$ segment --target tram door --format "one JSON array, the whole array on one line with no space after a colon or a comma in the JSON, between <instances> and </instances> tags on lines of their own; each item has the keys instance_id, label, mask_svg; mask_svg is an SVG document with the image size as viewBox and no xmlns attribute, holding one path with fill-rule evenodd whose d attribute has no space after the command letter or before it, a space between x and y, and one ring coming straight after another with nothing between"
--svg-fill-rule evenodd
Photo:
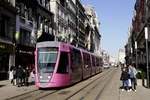
<instances>
[{"instance_id":1,"label":"tram door","mask_svg":"<svg viewBox=\"0 0 150 100\"><path fill-rule=\"evenodd\" d=\"M71 53L71 60L70 58L71 62L71 83L74 83L80 81L82 78L82 62L81 55L80 51L76 49L72 49L70 55Z\"/></svg>"}]
</instances>

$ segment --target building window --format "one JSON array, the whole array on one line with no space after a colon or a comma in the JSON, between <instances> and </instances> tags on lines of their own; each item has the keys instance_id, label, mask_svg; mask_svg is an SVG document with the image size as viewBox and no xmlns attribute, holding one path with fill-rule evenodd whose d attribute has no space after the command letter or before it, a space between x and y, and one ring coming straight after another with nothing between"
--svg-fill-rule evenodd
<instances>
[{"instance_id":1,"label":"building window","mask_svg":"<svg viewBox=\"0 0 150 100\"><path fill-rule=\"evenodd\" d=\"M41 6L43 2L42 1L44 0L40 0L40 2Z\"/></svg>"},{"instance_id":2,"label":"building window","mask_svg":"<svg viewBox=\"0 0 150 100\"><path fill-rule=\"evenodd\" d=\"M32 10L33 9L29 8L28 13L28 18L31 22L32 20Z\"/></svg>"},{"instance_id":3,"label":"building window","mask_svg":"<svg viewBox=\"0 0 150 100\"><path fill-rule=\"evenodd\" d=\"M9 60L9 55L7 54L0 53L0 80L3 80L8 78L9 62L8 64Z\"/></svg>"},{"instance_id":4,"label":"building window","mask_svg":"<svg viewBox=\"0 0 150 100\"><path fill-rule=\"evenodd\" d=\"M7 16L3 16L2 14L0 22L0 36L3 37L8 38L9 36L9 18Z\"/></svg>"},{"instance_id":5,"label":"building window","mask_svg":"<svg viewBox=\"0 0 150 100\"><path fill-rule=\"evenodd\" d=\"M25 44L29 45L31 43L30 40L31 42L30 36L31 38L31 32L27 30L23 29L20 29L20 42L21 44Z\"/></svg>"},{"instance_id":6,"label":"building window","mask_svg":"<svg viewBox=\"0 0 150 100\"><path fill-rule=\"evenodd\" d=\"M60 4L64 7L65 7L65 0L60 0Z\"/></svg>"},{"instance_id":7,"label":"building window","mask_svg":"<svg viewBox=\"0 0 150 100\"><path fill-rule=\"evenodd\" d=\"M46 0L46 3L45 1L46 4L45 3L47 9L50 10L50 4L48 0Z\"/></svg>"},{"instance_id":8,"label":"building window","mask_svg":"<svg viewBox=\"0 0 150 100\"><path fill-rule=\"evenodd\" d=\"M90 55L85 53L83 53L84 61L84 66L85 68L89 68L90 66Z\"/></svg>"},{"instance_id":9,"label":"building window","mask_svg":"<svg viewBox=\"0 0 150 100\"><path fill-rule=\"evenodd\" d=\"M25 7L23 3L22 2L19 6L20 10L20 16L25 17Z\"/></svg>"}]
</instances>

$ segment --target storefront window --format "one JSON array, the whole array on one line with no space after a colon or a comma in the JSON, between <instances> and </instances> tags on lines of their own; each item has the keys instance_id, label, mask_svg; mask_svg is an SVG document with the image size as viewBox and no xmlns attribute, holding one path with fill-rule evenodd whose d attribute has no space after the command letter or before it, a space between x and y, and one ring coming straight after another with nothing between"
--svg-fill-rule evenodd
<instances>
[{"instance_id":1,"label":"storefront window","mask_svg":"<svg viewBox=\"0 0 150 100\"><path fill-rule=\"evenodd\" d=\"M7 54L1 54L0 52L0 80L3 80L8 78L9 62L9 55Z\"/></svg>"}]
</instances>

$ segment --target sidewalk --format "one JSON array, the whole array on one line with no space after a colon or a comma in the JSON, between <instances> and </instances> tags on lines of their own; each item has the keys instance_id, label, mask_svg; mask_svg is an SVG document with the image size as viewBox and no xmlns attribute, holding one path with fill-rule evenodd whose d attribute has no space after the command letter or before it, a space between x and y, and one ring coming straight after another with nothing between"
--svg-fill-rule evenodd
<instances>
[{"instance_id":1,"label":"sidewalk","mask_svg":"<svg viewBox=\"0 0 150 100\"><path fill-rule=\"evenodd\" d=\"M116 74L113 76L111 81L105 89L101 96L100 100L150 100L150 89L148 89L140 85L137 86L137 90L136 92L130 91L131 92L123 91L122 91L119 89L122 84L120 80L120 77L121 73L120 69L118 69Z\"/></svg>"},{"instance_id":2,"label":"sidewalk","mask_svg":"<svg viewBox=\"0 0 150 100\"><path fill-rule=\"evenodd\" d=\"M4 81L0 81L0 100L4 100L8 98L23 94L27 92L28 92L38 89L34 86L36 85L23 86L21 87L13 86L12 83L11 85L9 80L8 80Z\"/></svg>"}]
</instances>

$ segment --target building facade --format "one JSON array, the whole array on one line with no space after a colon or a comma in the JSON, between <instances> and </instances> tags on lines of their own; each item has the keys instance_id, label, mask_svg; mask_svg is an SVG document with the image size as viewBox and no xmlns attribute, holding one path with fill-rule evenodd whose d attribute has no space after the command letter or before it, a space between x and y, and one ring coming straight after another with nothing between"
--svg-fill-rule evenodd
<instances>
[{"instance_id":1,"label":"building facade","mask_svg":"<svg viewBox=\"0 0 150 100\"><path fill-rule=\"evenodd\" d=\"M128 37L128 42L125 47L126 47L126 59L127 63L129 63L133 64L137 63L138 66L136 67L139 67L143 69L146 69L146 48L145 31L145 27L148 27L148 44L150 47L149 43L150 39L150 25L149 27L150 19L150 1L148 0L136 0L134 12L132 20L132 29L131 27L129 34L130 32L130 37ZM137 42L137 47L136 49L135 42ZM136 62L136 57L138 58ZM150 48L148 48L149 50L150 51ZM150 54L149 52L149 57L150 55ZM127 60L131 59L130 60L130 61ZM149 61L150 63L150 58Z\"/></svg>"},{"instance_id":2,"label":"building facade","mask_svg":"<svg viewBox=\"0 0 150 100\"><path fill-rule=\"evenodd\" d=\"M147 63L150 64L150 52L149 54L150 48L150 0L136 0L133 18L132 21L132 31L130 32L131 36L129 37L130 41L128 41L128 42L125 47L126 47L126 59L127 63L129 63L133 64L138 68L147 73L148 71L150 76L150 70L147 70ZM148 29L148 55L146 52L146 43L145 34L145 30L146 26ZM149 56L148 63L146 57ZM133 58L131 59L129 61L129 58Z\"/></svg>"},{"instance_id":3,"label":"building facade","mask_svg":"<svg viewBox=\"0 0 150 100\"><path fill-rule=\"evenodd\" d=\"M118 63L123 64L125 63L125 49L119 49L118 56Z\"/></svg>"},{"instance_id":4,"label":"building facade","mask_svg":"<svg viewBox=\"0 0 150 100\"><path fill-rule=\"evenodd\" d=\"M77 9L76 2L75 0L68 0L68 5L67 3L68 7L67 5L68 13L68 41L67 42L73 45L76 45L78 41L77 38L77 33L76 35L77 31L77 22L76 24L77 20L77 15L76 17L77 13Z\"/></svg>"},{"instance_id":5,"label":"building facade","mask_svg":"<svg viewBox=\"0 0 150 100\"><path fill-rule=\"evenodd\" d=\"M96 52L94 53L99 53L100 55L100 47L101 35L99 30L100 24L100 22L96 13L93 7L91 6L84 6L86 15L88 19L87 23L88 23L86 27L86 32L85 32L87 36L86 35L87 39L88 46L87 46L89 51Z\"/></svg>"},{"instance_id":6,"label":"building facade","mask_svg":"<svg viewBox=\"0 0 150 100\"><path fill-rule=\"evenodd\" d=\"M60 41L67 42L68 36L68 16L67 5L67 1L65 0L51 0L50 3L50 10L54 15L54 29L55 41Z\"/></svg>"},{"instance_id":7,"label":"building facade","mask_svg":"<svg viewBox=\"0 0 150 100\"><path fill-rule=\"evenodd\" d=\"M34 55L35 45L35 41L33 41L35 34L35 28L34 30L35 25L33 16L35 15L33 15L34 9L33 11L32 4L34 3L30 2L26 1L27 0L22 1L20 0L16 0L17 15L16 18L16 28L15 41L16 39L15 43L16 47L15 50L16 48L15 57L15 66L21 65L21 66L25 67L31 65L29 64L34 64Z\"/></svg>"},{"instance_id":8,"label":"building facade","mask_svg":"<svg viewBox=\"0 0 150 100\"><path fill-rule=\"evenodd\" d=\"M108 54L106 50L102 50L101 53L101 55L103 59L103 63L109 63L110 59L110 55Z\"/></svg>"},{"instance_id":9,"label":"building facade","mask_svg":"<svg viewBox=\"0 0 150 100\"><path fill-rule=\"evenodd\" d=\"M15 47L14 38L16 27L15 28L16 19L16 15L17 11L15 7L15 0L0 0L0 80L8 79L8 73L10 66L14 65L15 63L14 57L15 51Z\"/></svg>"},{"instance_id":10,"label":"building facade","mask_svg":"<svg viewBox=\"0 0 150 100\"><path fill-rule=\"evenodd\" d=\"M54 31L55 37L55 41L61 41L72 44L72 45L88 50L92 52L99 52L100 44L100 40L101 36L99 31L99 27L100 23L93 8L89 6L90 7L84 7L81 2L80 0L53 0L51 1L50 2L51 11L54 15L54 27L55 25Z\"/></svg>"},{"instance_id":11,"label":"building facade","mask_svg":"<svg viewBox=\"0 0 150 100\"><path fill-rule=\"evenodd\" d=\"M15 64L16 66L20 65L24 67L31 66L35 65L34 64L34 54L36 42L45 41L50 40L48 41L52 41L54 40L53 29L53 15L50 11L50 4L49 0L30 0L32 1L24 0L25 1L20 0L16 0L16 7L18 11L18 13L16 17L16 33L15 37L16 41L16 50L15 57L16 61Z\"/></svg>"},{"instance_id":12,"label":"building facade","mask_svg":"<svg viewBox=\"0 0 150 100\"><path fill-rule=\"evenodd\" d=\"M126 64L128 65L136 62L132 59L136 59L134 57L136 56L133 56L133 50L134 52L133 48L134 49L132 44L133 40L132 35L133 28L131 26L128 30L128 41L126 45L125 46L125 53L126 57L125 55Z\"/></svg>"}]
</instances>

